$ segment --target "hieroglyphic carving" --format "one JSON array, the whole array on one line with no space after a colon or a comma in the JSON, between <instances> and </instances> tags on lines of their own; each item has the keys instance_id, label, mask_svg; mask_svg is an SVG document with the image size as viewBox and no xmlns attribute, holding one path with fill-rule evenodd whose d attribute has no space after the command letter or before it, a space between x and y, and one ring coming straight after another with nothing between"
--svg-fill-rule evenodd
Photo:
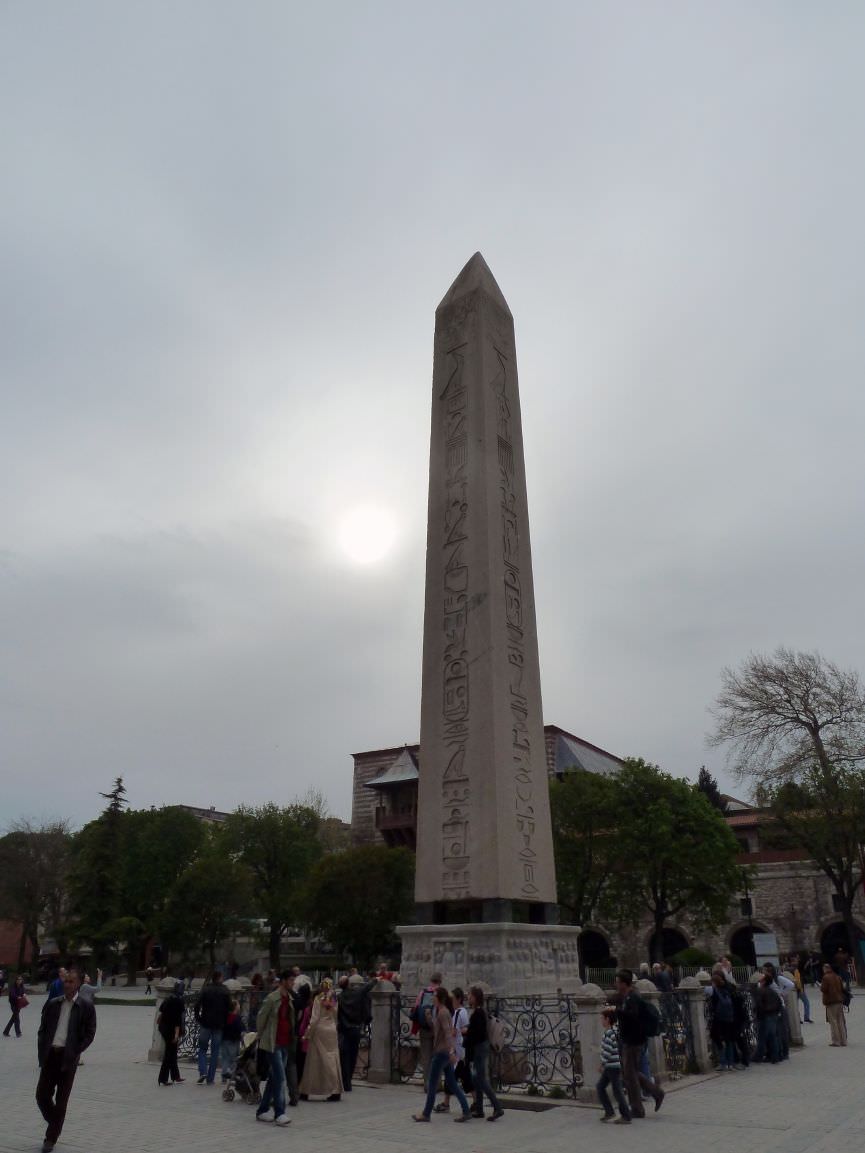
<instances>
[{"instance_id":1,"label":"hieroglyphic carving","mask_svg":"<svg viewBox=\"0 0 865 1153\"><path fill-rule=\"evenodd\" d=\"M520 579L520 540L516 490L514 482L515 464L512 428L512 411L508 393L508 356L495 344L494 351L499 368L489 385L498 403L496 415L501 506L502 542L506 640L509 666L509 705L511 716L511 744L520 895L528 899L536 897L539 891L535 881L536 851L534 847L536 828L529 729L528 698L523 685L525 654L522 591Z\"/></svg>"},{"instance_id":2,"label":"hieroglyphic carving","mask_svg":"<svg viewBox=\"0 0 865 1153\"><path fill-rule=\"evenodd\" d=\"M445 899L461 899L469 896L469 783L465 763L470 703L468 651L466 642L469 571L465 559L468 507L467 448L468 393L463 378L465 344L447 351L452 364L448 381L441 395L445 461L445 521L444 525L443 616L444 645L442 679L443 738L447 760L442 775L442 894Z\"/></svg>"}]
</instances>

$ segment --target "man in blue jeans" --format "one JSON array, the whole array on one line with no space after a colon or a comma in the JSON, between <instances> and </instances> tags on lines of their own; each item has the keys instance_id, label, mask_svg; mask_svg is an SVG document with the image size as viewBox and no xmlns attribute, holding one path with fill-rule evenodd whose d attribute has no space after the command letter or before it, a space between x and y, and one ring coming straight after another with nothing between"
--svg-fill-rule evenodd
<instances>
[{"instance_id":1,"label":"man in blue jeans","mask_svg":"<svg viewBox=\"0 0 865 1153\"><path fill-rule=\"evenodd\" d=\"M222 1041L222 1037L230 1006L230 994L222 983L222 974L215 970L202 990L195 1011L195 1017L199 1024L198 1063L199 1073L198 1084L213 1084Z\"/></svg>"},{"instance_id":2,"label":"man in blue jeans","mask_svg":"<svg viewBox=\"0 0 865 1153\"><path fill-rule=\"evenodd\" d=\"M290 1105L297 1106L298 1094L296 1056L296 1021L292 993L295 977L291 970L284 970L280 975L278 987L264 1000L259 1009L256 1024L260 1052L267 1061L268 1078L261 1102L256 1113L256 1119L263 1122L273 1121L281 1127L290 1123L286 1113L286 1082L289 1090Z\"/></svg>"}]
</instances>

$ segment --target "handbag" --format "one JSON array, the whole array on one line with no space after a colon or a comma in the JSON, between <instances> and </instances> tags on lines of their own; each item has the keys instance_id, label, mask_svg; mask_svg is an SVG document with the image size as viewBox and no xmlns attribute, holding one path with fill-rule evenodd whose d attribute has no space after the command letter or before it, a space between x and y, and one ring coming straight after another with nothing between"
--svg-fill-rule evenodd
<instances>
[{"instance_id":1,"label":"handbag","mask_svg":"<svg viewBox=\"0 0 865 1153\"><path fill-rule=\"evenodd\" d=\"M22 994L17 999L16 1005L19 1010L28 1006L29 1005L29 1001L26 995Z\"/></svg>"}]
</instances>

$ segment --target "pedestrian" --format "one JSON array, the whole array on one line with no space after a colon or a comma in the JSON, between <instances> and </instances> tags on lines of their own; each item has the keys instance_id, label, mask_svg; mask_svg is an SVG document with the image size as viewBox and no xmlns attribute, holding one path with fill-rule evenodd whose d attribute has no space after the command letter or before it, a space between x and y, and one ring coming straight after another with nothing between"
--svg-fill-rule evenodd
<instances>
[{"instance_id":1,"label":"pedestrian","mask_svg":"<svg viewBox=\"0 0 865 1153\"><path fill-rule=\"evenodd\" d=\"M179 1043L185 1031L185 1007L182 995L183 981L177 981L172 992L161 1004L157 1018L157 1027L164 1044L164 1053L158 1076L158 1085L164 1086L181 1083L185 1080L180 1074L177 1061Z\"/></svg>"},{"instance_id":2,"label":"pedestrian","mask_svg":"<svg viewBox=\"0 0 865 1153\"><path fill-rule=\"evenodd\" d=\"M435 1010L432 1022L432 1053L427 1078L428 1088L423 1112L413 1115L415 1122L429 1122L434 1107L437 1088L440 1077L444 1075L446 1091L457 1098L462 1112L454 1121L463 1122L472 1119L468 1101L454 1074L456 1051L453 1034L453 1019L452 1008L447 990L440 983L435 990Z\"/></svg>"},{"instance_id":3,"label":"pedestrian","mask_svg":"<svg viewBox=\"0 0 865 1153\"><path fill-rule=\"evenodd\" d=\"M47 1126L41 1153L51 1153L61 1134L80 1055L93 1041L96 1031L96 1013L92 1002L79 998L80 975L77 969L71 968L64 974L64 995L46 1000L42 1012L37 1044L40 1074L36 1090L36 1101Z\"/></svg>"},{"instance_id":4,"label":"pedestrian","mask_svg":"<svg viewBox=\"0 0 865 1153\"><path fill-rule=\"evenodd\" d=\"M295 978L293 997L296 1025L296 1044L295 1048L296 1070L298 1082L303 1075L308 1047L308 1031L312 1008L312 988L307 977L301 975L300 979L302 983L298 986L298 978Z\"/></svg>"},{"instance_id":5,"label":"pedestrian","mask_svg":"<svg viewBox=\"0 0 865 1153\"><path fill-rule=\"evenodd\" d=\"M366 982L352 983L350 978L345 974L338 979L339 991L337 1018L338 1044L340 1060L343 1091L352 1092L352 1080L358 1057L363 1028L371 1019L370 993L378 982L378 977Z\"/></svg>"},{"instance_id":6,"label":"pedestrian","mask_svg":"<svg viewBox=\"0 0 865 1153\"><path fill-rule=\"evenodd\" d=\"M711 1027L711 1038L715 1047L720 1071L732 1071L735 1059L734 1041L736 1036L735 1013L732 992L722 971L719 967L712 974L711 992L709 998L712 1010Z\"/></svg>"},{"instance_id":7,"label":"pedestrian","mask_svg":"<svg viewBox=\"0 0 865 1153\"><path fill-rule=\"evenodd\" d=\"M800 959L798 955L792 955L789 961L789 970L792 975L793 981L797 994L797 998L803 1007L804 1015L804 1021L801 1023L814 1023L811 1016L810 1003L806 990L800 966Z\"/></svg>"},{"instance_id":8,"label":"pedestrian","mask_svg":"<svg viewBox=\"0 0 865 1153\"><path fill-rule=\"evenodd\" d=\"M790 1025L787 1008L787 991L795 991L795 986L793 981L777 970L772 962L767 962L762 969L771 978L772 986L779 995L781 1000L782 1010L779 1020L779 1027L778 1031L780 1055L782 1060L789 1060L790 1036Z\"/></svg>"},{"instance_id":9,"label":"pedestrian","mask_svg":"<svg viewBox=\"0 0 865 1153\"><path fill-rule=\"evenodd\" d=\"M248 1029L253 1032L257 1030L256 1022L259 1008L264 998L264 981L263 976L259 971L252 976L248 1003L247 1020Z\"/></svg>"},{"instance_id":10,"label":"pedestrian","mask_svg":"<svg viewBox=\"0 0 865 1153\"><path fill-rule=\"evenodd\" d=\"M761 977L754 993L754 1003L757 1022L757 1045L754 1057L755 1063L768 1062L776 1065L780 1060L779 1020L783 1012L783 1003L779 992L774 988L770 975L764 972Z\"/></svg>"},{"instance_id":11,"label":"pedestrian","mask_svg":"<svg viewBox=\"0 0 865 1153\"><path fill-rule=\"evenodd\" d=\"M256 1119L263 1122L273 1121L282 1127L290 1123L286 1111L286 1085L288 1085L290 1106L296 1107L298 1099L296 1056L296 1020L292 994L294 975L289 968L281 973L277 987L268 995L260 1006L257 1019L257 1031L262 1062L267 1064L267 1083L256 1113Z\"/></svg>"},{"instance_id":12,"label":"pedestrian","mask_svg":"<svg viewBox=\"0 0 865 1153\"><path fill-rule=\"evenodd\" d=\"M617 1020L619 1031L621 1058L623 1077L628 1094L632 1116L640 1118L645 1116L641 1094L641 1090L653 1098L656 1112L660 1109L665 1097L664 1091L640 1070L641 1053L649 1038L648 1020L651 1010L633 987L634 979L632 971L628 969L620 969L616 974L615 980L619 1001Z\"/></svg>"},{"instance_id":13,"label":"pedestrian","mask_svg":"<svg viewBox=\"0 0 865 1153\"><path fill-rule=\"evenodd\" d=\"M146 982L146 986L144 995L147 996L151 995L152 989L152 983L154 975L154 971L151 965L148 965L145 971Z\"/></svg>"},{"instance_id":14,"label":"pedestrian","mask_svg":"<svg viewBox=\"0 0 865 1153\"><path fill-rule=\"evenodd\" d=\"M469 1064L466 1057L465 1040L469 1022L469 1015L464 1003L465 997L463 990L457 987L452 990L451 997L453 1007L452 1024L456 1062L454 1068L454 1075L466 1095L472 1092L472 1084ZM434 1112L448 1113L450 1109L450 1094L446 1087L443 1101L435 1106Z\"/></svg>"},{"instance_id":15,"label":"pedestrian","mask_svg":"<svg viewBox=\"0 0 865 1153\"><path fill-rule=\"evenodd\" d=\"M652 967L652 980L659 992L673 992L673 984L671 976L661 963L655 962Z\"/></svg>"},{"instance_id":16,"label":"pedestrian","mask_svg":"<svg viewBox=\"0 0 865 1153\"><path fill-rule=\"evenodd\" d=\"M64 982L66 971L65 967L60 967L46 992L49 1000L63 995L64 991Z\"/></svg>"},{"instance_id":17,"label":"pedestrian","mask_svg":"<svg viewBox=\"0 0 865 1153\"><path fill-rule=\"evenodd\" d=\"M230 1080L234 1073L243 1032L243 1023L237 1000L231 999L220 1048L221 1078L223 1084Z\"/></svg>"},{"instance_id":18,"label":"pedestrian","mask_svg":"<svg viewBox=\"0 0 865 1153\"><path fill-rule=\"evenodd\" d=\"M830 1030L830 1046L835 1047L843 1047L847 1045L847 1030L844 1016L845 990L843 980L830 964L825 964L821 984L822 1002L825 1008L826 1017Z\"/></svg>"},{"instance_id":19,"label":"pedestrian","mask_svg":"<svg viewBox=\"0 0 865 1153\"><path fill-rule=\"evenodd\" d=\"M214 1084L223 1033L229 1010L230 996L224 985L221 971L214 969L208 982L202 988L195 1011L195 1016L199 1026L198 1055L199 1085L206 1083L210 1085Z\"/></svg>"},{"instance_id":20,"label":"pedestrian","mask_svg":"<svg viewBox=\"0 0 865 1153\"><path fill-rule=\"evenodd\" d=\"M419 992L410 1016L411 1020L411 1034L418 1037L419 1045L419 1060L423 1075L424 1090L429 1091L429 1070L431 1063L433 1048L433 1021L436 1010L436 992L441 985L442 975L439 971L431 974L429 983Z\"/></svg>"},{"instance_id":21,"label":"pedestrian","mask_svg":"<svg viewBox=\"0 0 865 1153\"><path fill-rule=\"evenodd\" d=\"M601 1077L596 1086L603 1110L602 1122L608 1122L616 1116L610 1101L607 1089L611 1087L621 1115L614 1123L619 1124L631 1124L631 1112L623 1091L621 1061L619 1049L619 1037L616 1025L616 1010L611 1007L602 1009L601 1018L603 1033L601 1043Z\"/></svg>"},{"instance_id":22,"label":"pedestrian","mask_svg":"<svg viewBox=\"0 0 865 1153\"><path fill-rule=\"evenodd\" d=\"M326 977L322 982L317 996L313 1000L306 1037L308 1043L303 1076L300 1085L301 1100L307 1100L313 1097L330 1101L340 1101L342 1092L342 1073L340 1062L337 1027L337 1001L331 979Z\"/></svg>"},{"instance_id":23,"label":"pedestrian","mask_svg":"<svg viewBox=\"0 0 865 1153\"><path fill-rule=\"evenodd\" d=\"M22 1034L20 1022L20 1013L29 1003L26 995L23 975L18 974L13 983L9 986L8 995L11 1011L11 1017L4 1030L4 1036L9 1036L14 1025L16 1038L20 1038Z\"/></svg>"},{"instance_id":24,"label":"pedestrian","mask_svg":"<svg viewBox=\"0 0 865 1153\"><path fill-rule=\"evenodd\" d=\"M473 1116L480 1118L484 1116L483 1106L484 1096L488 1098L493 1108L493 1112L486 1120L495 1121L503 1116L501 1105L492 1088L489 1075L490 1044L489 1035L489 1023L485 1005L484 991L478 986L472 986L469 991L468 1002L470 1013L468 1027L465 1036L465 1049L470 1068L474 1090L474 1100L471 1112Z\"/></svg>"}]
</instances>

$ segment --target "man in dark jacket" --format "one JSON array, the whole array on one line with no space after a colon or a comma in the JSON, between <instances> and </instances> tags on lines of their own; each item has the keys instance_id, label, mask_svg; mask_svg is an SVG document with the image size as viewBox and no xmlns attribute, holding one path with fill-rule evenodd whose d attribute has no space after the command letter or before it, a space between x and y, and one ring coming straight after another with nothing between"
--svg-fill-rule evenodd
<instances>
[{"instance_id":1,"label":"man in dark jacket","mask_svg":"<svg viewBox=\"0 0 865 1153\"><path fill-rule=\"evenodd\" d=\"M343 975L339 980L338 1021L338 1040L343 1087L345 1092L352 1092L352 1080L358 1057L363 1026L371 1019L370 993L378 982L378 977L364 983L362 979Z\"/></svg>"},{"instance_id":2,"label":"man in dark jacket","mask_svg":"<svg viewBox=\"0 0 865 1153\"><path fill-rule=\"evenodd\" d=\"M632 970L620 969L616 975L615 982L618 994L619 1007L617 1015L619 1030L622 1071L633 1117L645 1117L642 1101L642 1091L654 1097L656 1111L660 1108L665 1096L664 1091L640 1071L640 1063L643 1046L648 1038L645 1028L644 1006L642 999L633 987L634 980Z\"/></svg>"},{"instance_id":3,"label":"man in dark jacket","mask_svg":"<svg viewBox=\"0 0 865 1153\"><path fill-rule=\"evenodd\" d=\"M40 1075L36 1090L36 1101L47 1125L42 1151L48 1153L53 1150L62 1130L68 1102L81 1053L90 1046L96 1034L96 1015L93 1003L79 998L80 974L75 968L65 971L63 996L48 999L43 1007L37 1041Z\"/></svg>"},{"instance_id":4,"label":"man in dark jacket","mask_svg":"<svg viewBox=\"0 0 865 1153\"><path fill-rule=\"evenodd\" d=\"M202 989L195 1011L196 1019L199 1023L198 1062L199 1073L198 1084L213 1084L222 1041L222 1037L230 1006L230 994L222 983L222 973L215 969ZM208 1062L208 1047L210 1052Z\"/></svg>"}]
</instances>

